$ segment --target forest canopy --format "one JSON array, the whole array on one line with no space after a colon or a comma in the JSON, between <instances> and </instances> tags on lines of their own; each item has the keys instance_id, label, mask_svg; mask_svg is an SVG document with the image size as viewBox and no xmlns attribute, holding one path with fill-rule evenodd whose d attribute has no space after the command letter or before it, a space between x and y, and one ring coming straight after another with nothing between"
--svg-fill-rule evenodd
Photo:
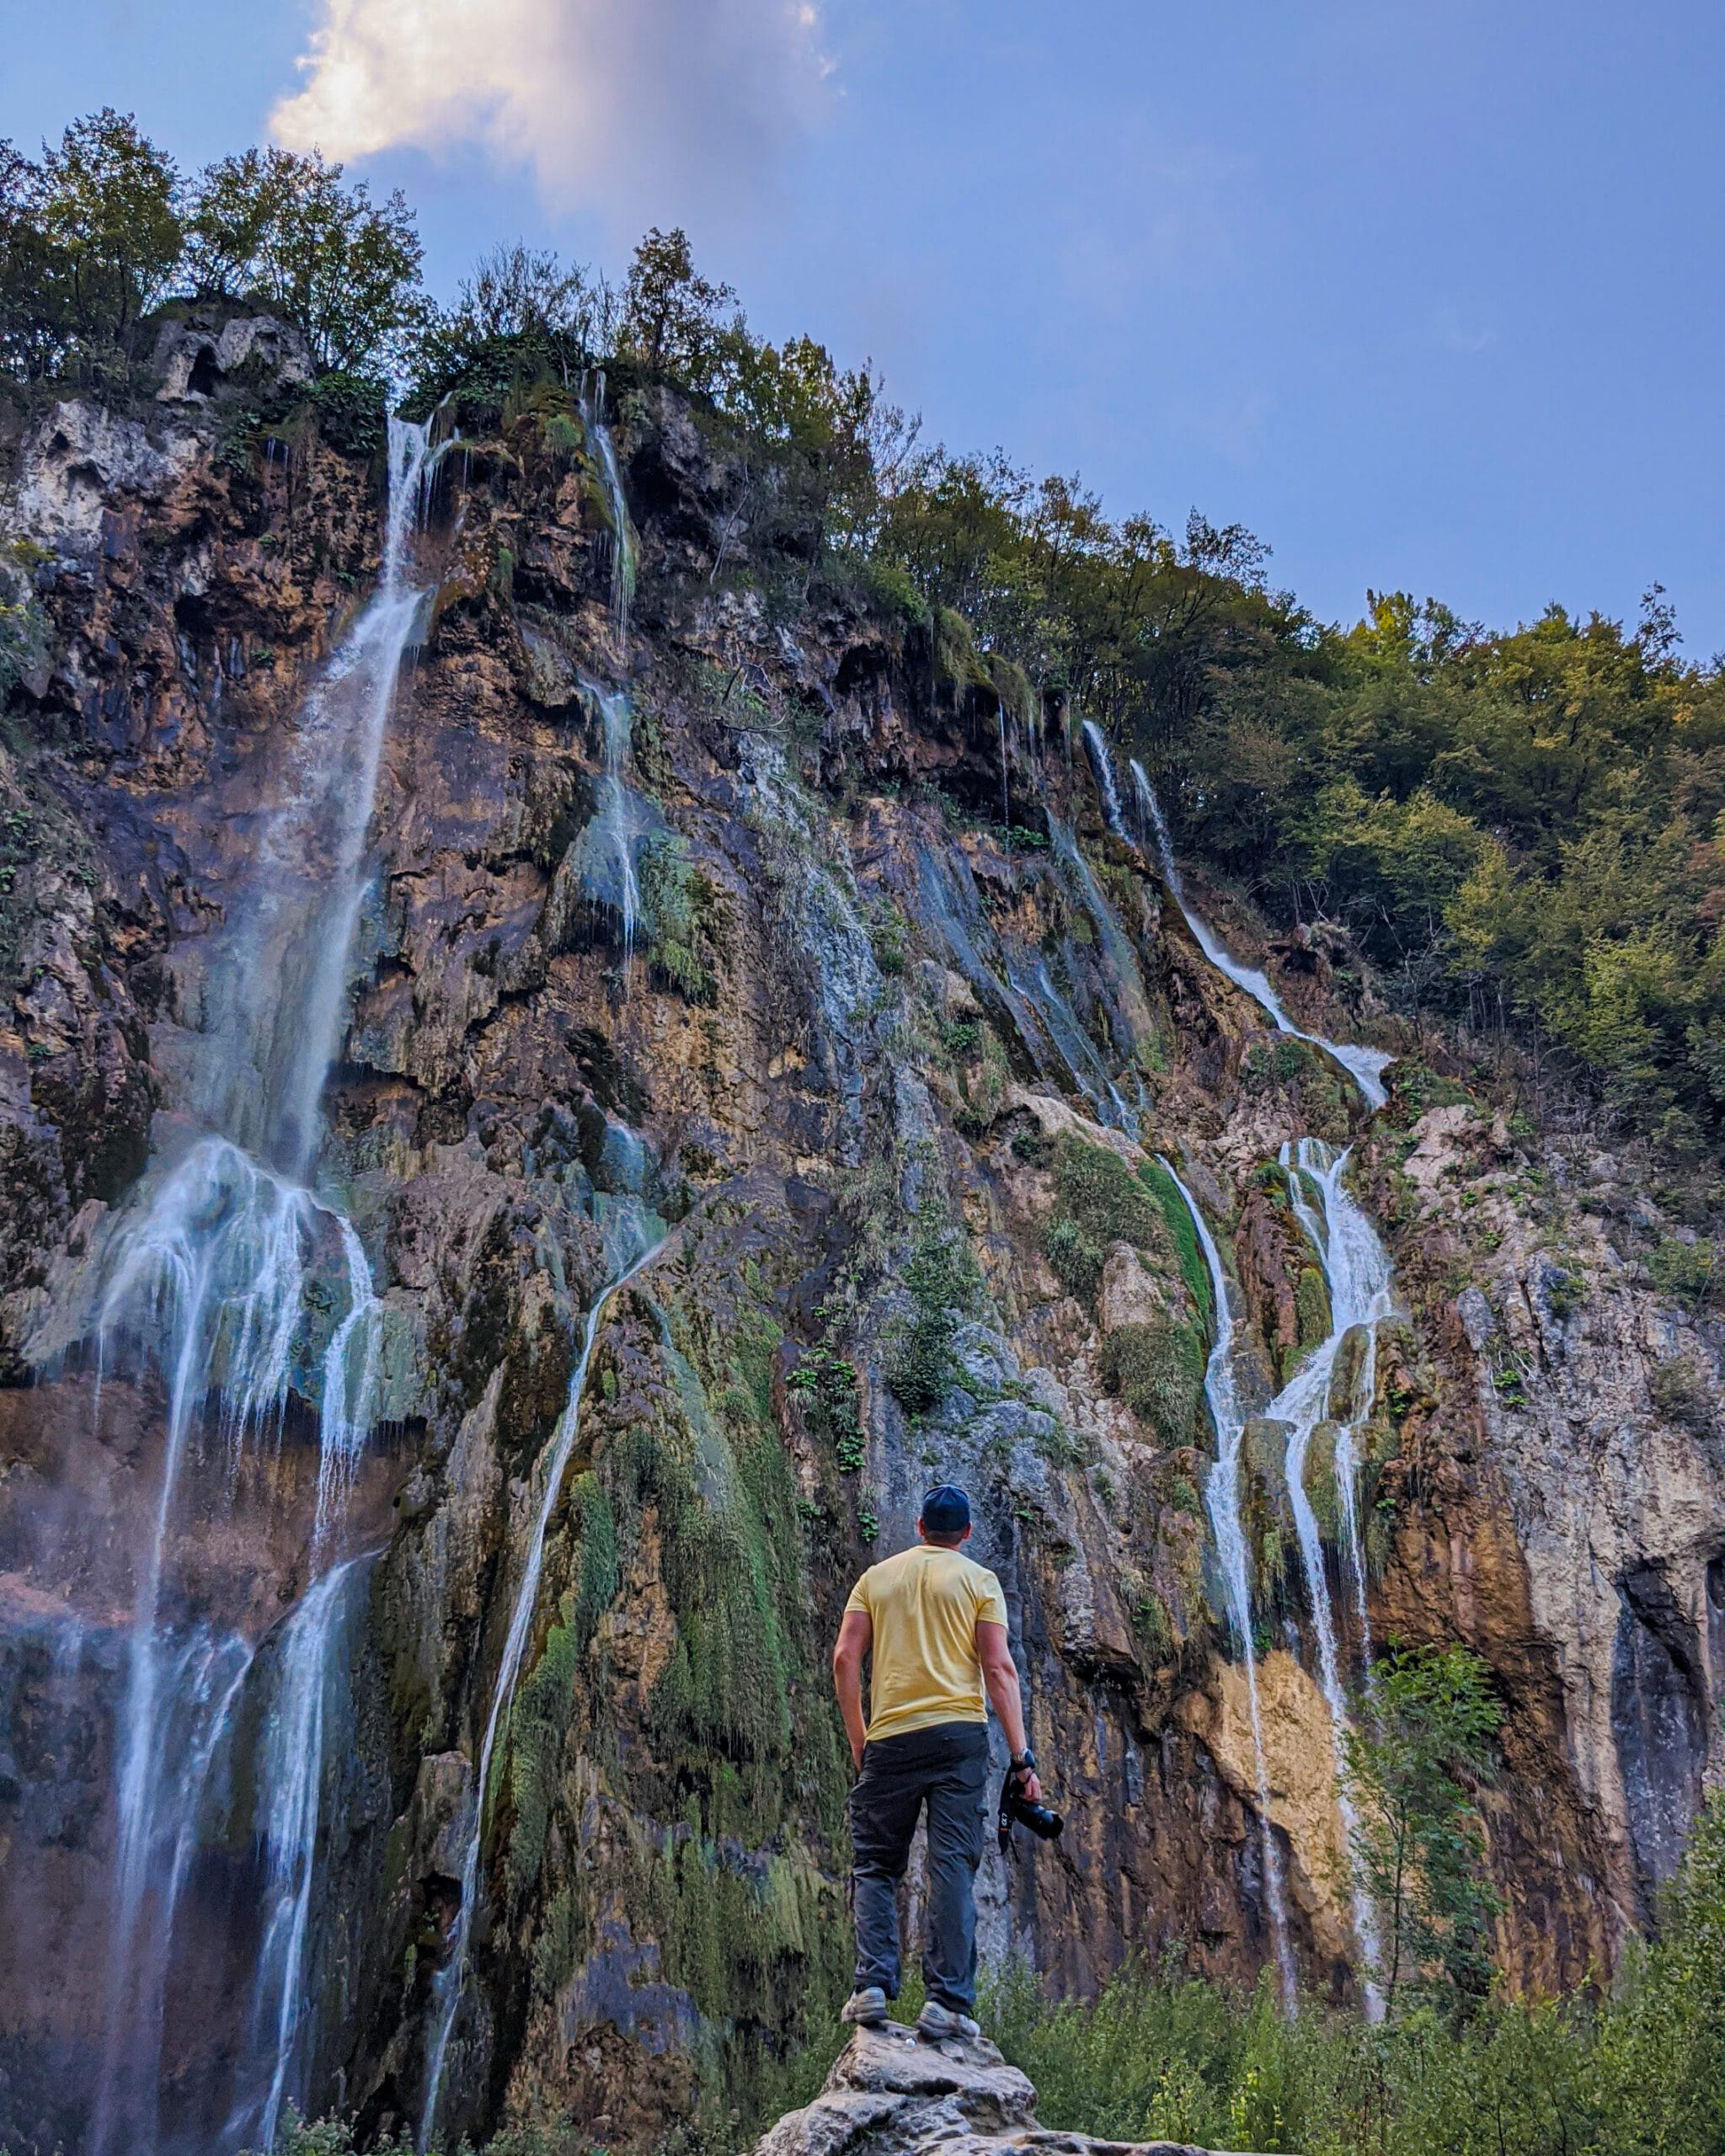
<instances>
[{"instance_id":1,"label":"forest canopy","mask_svg":"<svg viewBox=\"0 0 1725 2156\"><path fill-rule=\"evenodd\" d=\"M1703 1155L1725 1123L1725 675L1686 659L1657 584L1633 626L1551 605L1536 621L1497 632L1407 592L1370 593L1358 623L1326 625L1268 579L1269 549L1241 526L1110 516L1076 477L1032 478L1002 451L970 456L923 443L868 366L846 371L807 337L776 345L753 334L732 289L697 270L682 232L648 233L621 280L519 244L494 248L446 305L425 294L414 215L398 193L381 202L321 157L252 149L186 176L125 115L106 109L76 121L35 157L0 142L0 382L15 399L75 389L118 397L147 361L162 310L211 302L266 309L300 327L321 370L422 411L447 395L497 415L508 395L599 362L683 390L740 462L779 554L796 555L800 573L928 623L959 616L995 679L1026 682L1046 710L1093 718L1152 775L1180 846L1283 923L1329 918L1348 929L1392 1006L1409 1016L1492 1027L1557 1055L1627 1125L1680 1155Z\"/></svg>"}]
</instances>

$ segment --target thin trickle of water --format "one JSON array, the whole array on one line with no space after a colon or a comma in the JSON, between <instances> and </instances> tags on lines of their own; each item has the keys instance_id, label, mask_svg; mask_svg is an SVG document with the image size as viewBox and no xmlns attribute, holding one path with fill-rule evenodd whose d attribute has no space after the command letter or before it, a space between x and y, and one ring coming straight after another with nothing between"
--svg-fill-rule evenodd
<instances>
[{"instance_id":1,"label":"thin trickle of water","mask_svg":"<svg viewBox=\"0 0 1725 2156\"><path fill-rule=\"evenodd\" d=\"M624 967L629 967L639 911L639 889L634 851L636 835L628 792L623 776L631 750L632 716L628 693L618 689L600 697L604 739L604 771L601 819L613 865L622 931Z\"/></svg>"},{"instance_id":2,"label":"thin trickle of water","mask_svg":"<svg viewBox=\"0 0 1725 2156\"><path fill-rule=\"evenodd\" d=\"M229 2121L229 2142L249 2141L263 2151L273 2151L286 2104L305 2104L311 1999L307 1977L331 1691L341 1662L338 1649L351 1585L361 1574L362 1560L352 1559L333 1566L315 1582L281 1630L262 1722L264 1735L257 1780L264 1809L260 1826L267 1852L263 1937L253 1985L252 2054L266 2067L269 2079L259 2105L238 2111Z\"/></svg>"},{"instance_id":3,"label":"thin trickle of water","mask_svg":"<svg viewBox=\"0 0 1725 2156\"><path fill-rule=\"evenodd\" d=\"M1081 729L1101 798L1108 830L1117 836L1126 837L1120 800L1108 744L1097 723L1092 719L1084 720Z\"/></svg>"},{"instance_id":4,"label":"thin trickle of water","mask_svg":"<svg viewBox=\"0 0 1725 2156\"><path fill-rule=\"evenodd\" d=\"M943 860L926 846L918 851L917 904L929 929L941 942L985 1008L996 1011L1017 1034L1043 1077L1083 1098L1097 1121L1122 1129L1135 1128L1131 1111L1115 1086L1106 1063L1056 984L1042 953L1005 942L988 920L962 854Z\"/></svg>"},{"instance_id":5,"label":"thin trickle of water","mask_svg":"<svg viewBox=\"0 0 1725 2156\"><path fill-rule=\"evenodd\" d=\"M1165 1158L1160 1162L1174 1183L1189 1213L1211 1279L1215 1311L1215 1336L1204 1374L1204 1394L1216 1432L1218 1454L1205 1481L1205 1493L1232 1630L1243 1661L1247 1678L1267 1897L1284 2006L1291 2012L1297 1999L1297 1976L1288 1925L1285 1884L1271 1822L1268 1770L1263 1742L1256 1646L1252 1617L1248 1564L1240 1495L1240 1476L1245 1419L1238 1402L1233 1369L1234 1322L1229 1297L1229 1284L1210 1227L1194 1196Z\"/></svg>"},{"instance_id":6,"label":"thin trickle of water","mask_svg":"<svg viewBox=\"0 0 1725 2156\"><path fill-rule=\"evenodd\" d=\"M1302 1030L1290 1020L1265 974L1237 963L1188 902L1160 803L1141 763L1134 758L1130 764L1143 835L1152 840L1165 885L1208 961L1262 1007L1278 1031L1315 1046L1349 1074L1370 1109L1381 1108L1388 1100L1381 1074L1396 1059L1389 1053L1353 1044L1339 1043Z\"/></svg>"},{"instance_id":7,"label":"thin trickle of water","mask_svg":"<svg viewBox=\"0 0 1725 2156\"><path fill-rule=\"evenodd\" d=\"M1375 1980L1380 1964L1376 1918L1369 1896L1350 1867L1353 1839L1358 1822L1344 1780L1348 1705L1319 1524L1305 1483L1312 1437L1331 1412L1333 1371L1343 1342L1354 1327L1364 1327L1369 1338L1377 1322L1392 1313L1389 1261L1381 1241L1342 1181L1349 1156L1307 1139L1282 1148L1281 1159L1295 1210L1325 1273L1332 1304L1331 1331L1265 1412L1269 1418L1289 1426L1284 1476L1295 1521L1318 1652L1320 1684L1330 1711L1337 1774L1337 1796L1349 1856L1354 1915L1367 1970L1365 1987L1369 2011L1382 2011ZM1352 1521L1355 1508L1354 1445L1343 1454L1339 1429L1352 1433L1370 1400L1361 1393L1364 1365L1338 1428L1333 1474L1344 1518ZM1354 1528L1352 1556L1362 1622L1365 1607L1365 1579ZM1308 1195L1308 1186L1318 1194L1316 1208Z\"/></svg>"},{"instance_id":8,"label":"thin trickle of water","mask_svg":"<svg viewBox=\"0 0 1725 2156\"><path fill-rule=\"evenodd\" d=\"M1140 1047L1154 1035L1154 1025L1145 995L1136 952L1110 901L1102 889L1071 828L1049 812L1048 819L1052 854L1056 867L1095 929L1101 958L1099 970L1106 992L1114 1045L1120 1067L1136 1087L1136 1060ZM1137 1129L1137 1116L1130 1111L1125 1128Z\"/></svg>"},{"instance_id":9,"label":"thin trickle of water","mask_svg":"<svg viewBox=\"0 0 1725 2156\"><path fill-rule=\"evenodd\" d=\"M613 625L619 644L626 642L636 576L634 536L611 437L603 419L606 383L603 371L595 370L586 377L583 389L581 413L587 439L595 453L611 529L611 600Z\"/></svg>"},{"instance_id":10,"label":"thin trickle of water","mask_svg":"<svg viewBox=\"0 0 1725 2156\"><path fill-rule=\"evenodd\" d=\"M589 1311L563 1415L547 1449L544 1481L494 1689L472 1790L458 1910L449 1956L435 1983L436 2020L429 2051L417 2145L422 2153L431 2147L451 2037L463 1993L478 1897L488 1788L498 1737L510 1710L536 1610L547 1538L578 1435L582 1395L601 1321L614 1296L651 1262L664 1241L663 1227L633 1203L620 1208L607 1223L607 1240L617 1270Z\"/></svg>"}]
</instances>

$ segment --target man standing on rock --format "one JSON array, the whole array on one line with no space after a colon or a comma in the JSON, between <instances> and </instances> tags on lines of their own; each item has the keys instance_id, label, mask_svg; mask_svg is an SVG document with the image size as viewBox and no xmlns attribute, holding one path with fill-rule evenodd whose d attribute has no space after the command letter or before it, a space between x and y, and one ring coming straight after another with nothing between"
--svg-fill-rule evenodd
<instances>
[{"instance_id":1,"label":"man standing on rock","mask_svg":"<svg viewBox=\"0 0 1725 2156\"><path fill-rule=\"evenodd\" d=\"M848 1600L833 1657L834 1681L858 1774L849 1802L854 1852L852 1897L857 1939L855 1990L842 2011L845 2020L868 2025L883 2022L900 1982L897 1895L920 1813L927 1806L928 1903L924 1972L927 1996L917 2026L930 2038L980 2034L974 2015L976 1975L975 1876L984 1848L988 1774L987 1705L991 1701L1011 1747L1011 1771L1023 1796L1039 1802L1041 1792L1027 1740L1018 1675L1009 1650L1005 1600L996 1576L960 1553L971 1532L970 1503L964 1491L946 1484L927 1493L918 1523L919 1544L865 1572ZM864 1723L862 1670L872 1647L870 1710Z\"/></svg>"}]
</instances>

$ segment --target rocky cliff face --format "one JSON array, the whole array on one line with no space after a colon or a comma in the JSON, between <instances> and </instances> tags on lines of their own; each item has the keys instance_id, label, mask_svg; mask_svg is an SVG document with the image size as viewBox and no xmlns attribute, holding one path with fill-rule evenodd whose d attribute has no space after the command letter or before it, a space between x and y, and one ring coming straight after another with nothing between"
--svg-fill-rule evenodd
<instances>
[{"instance_id":1,"label":"rocky cliff face","mask_svg":"<svg viewBox=\"0 0 1725 2156\"><path fill-rule=\"evenodd\" d=\"M851 1577L907 1537L927 1482L969 1485L1070 1828L1059 1848L987 1864L985 1939L1076 1988L1176 1940L1194 1967L1246 1980L1277 1959L1343 1995L1363 1977L1338 1850L1320 1599L1344 1678L1374 1634L1467 1638L1488 1660L1507 1706L1504 1779L1486 1799L1505 1967L1525 1982L1574 1982L1645 1919L1719 1764L1725 1565L1717 1336L1656 1283L1684 1228L1597 1150L1522 1139L1404 1032L1321 936L1268 951L1241 914L1223 931L1307 1033L1395 1050L1384 1108L1215 968L1055 707L897 602L823 582L777 504L662 390L540 396L483 437L432 447L408 504L418 612L371 770L318 763L385 552L382 440L298 416L272 436L206 356L176 347L148 422L67 403L12 429L4 517L24 638L0 766L0 1831L2 2127L17 2141L234 2146L286 2095L382 2130L567 2112L606 2145L649 2143L705 2089L738 2104L848 1988L842 1817L847 1767L823 1662ZM312 1005L328 978L334 1054L302 1171L211 1102L212 1043ZM190 1390L164 1351L205 1256L261 1187L294 1283L248 1419L256 1250ZM1393 1310L1340 1332L1302 1138L1353 1147L1349 1187L1393 1262ZM1230 1315L1242 1416L1236 1504L1261 1736L1219 1545L1204 1358ZM126 1315L114 1285L170 1179L212 1131L254 1166L214 1178ZM142 1581L160 1640L152 1700L178 1809L134 1791ZM1291 1480L1279 1397L1322 1348L1336 1360ZM117 2027L151 2052L149 2116L104 2086ZM356 798L367 835L343 921L328 819ZM258 862L328 792L315 835L260 899ZM332 1496L331 1429L359 1427ZM304 1774L269 1749L287 1725Z\"/></svg>"}]
</instances>

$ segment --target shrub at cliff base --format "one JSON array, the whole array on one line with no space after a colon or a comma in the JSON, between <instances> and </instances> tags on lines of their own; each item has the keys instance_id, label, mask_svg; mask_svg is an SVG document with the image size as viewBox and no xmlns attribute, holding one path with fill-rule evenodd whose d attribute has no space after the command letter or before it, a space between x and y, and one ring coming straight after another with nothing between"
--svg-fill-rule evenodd
<instances>
[{"instance_id":1,"label":"shrub at cliff base","mask_svg":"<svg viewBox=\"0 0 1725 2156\"><path fill-rule=\"evenodd\" d=\"M1093 2003L1049 2002L1023 1968L994 1985L984 2015L1004 2051L1037 2084L1042 2125L1130 2141L1161 2137L1207 2146L1332 2156L1715 2156L1725 2147L1725 1801L1717 1801L1701 1822L1687 1865L1669 1897L1659 1940L1634 1951L1614 1993L1603 1999L1525 2000L1497 1991L1477 2004L1432 1993L1384 2028L1307 2003L1293 2020L1282 2016L1268 1981L1247 1999L1181 1976L1177 1959L1122 1972Z\"/></svg>"}]
</instances>

